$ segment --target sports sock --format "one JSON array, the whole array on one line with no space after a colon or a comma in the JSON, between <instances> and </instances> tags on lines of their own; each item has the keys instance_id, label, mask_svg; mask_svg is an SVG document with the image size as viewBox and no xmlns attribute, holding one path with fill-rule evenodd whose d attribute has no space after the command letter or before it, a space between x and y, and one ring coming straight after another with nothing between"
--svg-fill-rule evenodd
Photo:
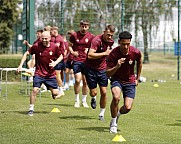
<instances>
[{"instance_id":1,"label":"sports sock","mask_svg":"<svg viewBox=\"0 0 181 144\"><path fill-rule=\"evenodd\" d=\"M66 82L65 85L65 87L69 87L69 82Z\"/></svg>"},{"instance_id":2,"label":"sports sock","mask_svg":"<svg viewBox=\"0 0 181 144\"><path fill-rule=\"evenodd\" d=\"M92 97L91 98L91 99L95 99L96 101L96 96Z\"/></svg>"},{"instance_id":3,"label":"sports sock","mask_svg":"<svg viewBox=\"0 0 181 144\"><path fill-rule=\"evenodd\" d=\"M118 118L121 114L119 110L118 111L117 116Z\"/></svg>"},{"instance_id":4,"label":"sports sock","mask_svg":"<svg viewBox=\"0 0 181 144\"><path fill-rule=\"evenodd\" d=\"M47 90L47 87L43 84L42 83L42 88L43 90Z\"/></svg>"},{"instance_id":5,"label":"sports sock","mask_svg":"<svg viewBox=\"0 0 181 144\"><path fill-rule=\"evenodd\" d=\"M113 126L117 126L116 122L117 116L116 118L112 118L111 126L112 125Z\"/></svg>"},{"instance_id":6,"label":"sports sock","mask_svg":"<svg viewBox=\"0 0 181 144\"><path fill-rule=\"evenodd\" d=\"M75 94L75 101L78 102L79 102L79 94Z\"/></svg>"},{"instance_id":7,"label":"sports sock","mask_svg":"<svg viewBox=\"0 0 181 144\"><path fill-rule=\"evenodd\" d=\"M87 95L82 95L82 102L86 102L86 99Z\"/></svg>"},{"instance_id":8,"label":"sports sock","mask_svg":"<svg viewBox=\"0 0 181 144\"><path fill-rule=\"evenodd\" d=\"M59 91L62 92L63 90L63 88L61 87L59 87Z\"/></svg>"},{"instance_id":9,"label":"sports sock","mask_svg":"<svg viewBox=\"0 0 181 144\"><path fill-rule=\"evenodd\" d=\"M34 112L34 104L30 104L29 110L33 110Z\"/></svg>"},{"instance_id":10,"label":"sports sock","mask_svg":"<svg viewBox=\"0 0 181 144\"><path fill-rule=\"evenodd\" d=\"M105 110L105 108L100 108L100 112L99 116L104 116Z\"/></svg>"}]
</instances>

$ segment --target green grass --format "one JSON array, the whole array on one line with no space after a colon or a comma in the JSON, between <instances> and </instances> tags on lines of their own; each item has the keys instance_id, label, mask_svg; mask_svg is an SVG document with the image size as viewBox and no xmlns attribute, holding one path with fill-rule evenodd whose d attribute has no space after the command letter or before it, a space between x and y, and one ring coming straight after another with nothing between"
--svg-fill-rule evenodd
<instances>
[{"instance_id":1,"label":"green grass","mask_svg":"<svg viewBox=\"0 0 181 144\"><path fill-rule=\"evenodd\" d=\"M22 84L17 83L15 84L8 84L8 94L6 100L4 96L5 90L5 85L2 83L2 94L0 98L0 143L5 144L36 144L40 143L51 144L105 144L117 143L112 141L116 134L109 134L110 113L109 108L111 97L110 88L108 88L108 102L104 122L98 121L99 106L94 110L91 108L86 109L82 107L78 109L73 107L74 103L73 87L68 91L65 92L65 96L58 100L53 100L48 92L37 96L35 107L35 113L33 117L30 117L26 114L29 107L29 97L19 93L22 86ZM131 112L126 115L121 116L118 125L118 135L122 135L127 141L122 143L133 144L179 144L181 141L181 103L180 92L181 86L180 81L176 81L177 69L176 57L168 55L164 56L160 54L152 54L150 57L150 63L143 65L143 70L142 75L147 78L147 83L140 83L138 87L135 101ZM150 80L157 80L160 79L166 80L165 83L154 82L150 82ZM50 111L54 108L58 108L61 112L57 113L53 113ZM152 87L156 83L160 86L158 87ZM88 101L90 104L90 97L88 97ZM170 76L174 73L175 77ZM122 104L122 98L120 104Z\"/></svg>"}]
</instances>

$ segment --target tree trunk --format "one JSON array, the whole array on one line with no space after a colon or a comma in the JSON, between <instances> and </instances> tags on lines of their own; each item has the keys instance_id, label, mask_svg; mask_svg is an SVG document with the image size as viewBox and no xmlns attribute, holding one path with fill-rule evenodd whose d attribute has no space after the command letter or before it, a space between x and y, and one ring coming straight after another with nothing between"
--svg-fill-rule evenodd
<instances>
[{"instance_id":1,"label":"tree trunk","mask_svg":"<svg viewBox=\"0 0 181 144\"><path fill-rule=\"evenodd\" d=\"M144 48L144 58L143 63L149 63L148 47L148 33L147 28L148 24L144 17L143 16L142 23L142 28L143 34Z\"/></svg>"}]
</instances>

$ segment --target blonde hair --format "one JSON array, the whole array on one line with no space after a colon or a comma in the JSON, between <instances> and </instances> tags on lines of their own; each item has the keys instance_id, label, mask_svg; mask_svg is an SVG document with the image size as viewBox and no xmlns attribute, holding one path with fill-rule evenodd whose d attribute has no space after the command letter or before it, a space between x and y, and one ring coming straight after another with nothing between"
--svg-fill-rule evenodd
<instances>
[{"instance_id":1,"label":"blonde hair","mask_svg":"<svg viewBox=\"0 0 181 144\"><path fill-rule=\"evenodd\" d=\"M52 26L48 25L44 28L44 31L51 31L51 27Z\"/></svg>"}]
</instances>

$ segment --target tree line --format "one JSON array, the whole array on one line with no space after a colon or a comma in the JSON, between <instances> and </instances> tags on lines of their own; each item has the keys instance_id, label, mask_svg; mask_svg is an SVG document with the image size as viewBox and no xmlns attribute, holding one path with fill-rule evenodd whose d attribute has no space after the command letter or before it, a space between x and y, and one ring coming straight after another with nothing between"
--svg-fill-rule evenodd
<instances>
[{"instance_id":1,"label":"tree line","mask_svg":"<svg viewBox=\"0 0 181 144\"><path fill-rule=\"evenodd\" d=\"M144 56L144 61L145 63L149 62L149 57L148 53L150 40L152 40L153 34L153 29L157 31L161 18L164 17L166 21L172 21L173 17L172 9L177 6L177 2L173 0L88 0L90 1L84 0L35 0L35 18L38 22L38 25L34 25L36 29L41 28L46 25L55 25L60 27L60 33L64 33L68 30L73 29L77 30L80 19L89 19L91 24L90 30L95 34L101 33L104 28L106 24L113 24L116 28L116 36L120 31L125 30L131 31L134 33L135 43L139 43L139 32L141 31L143 36ZM1 22L0 23L0 53L5 53L9 48L13 33L12 26L17 22L17 18L20 13L21 12L17 10L18 4L23 1L17 0L12 1L10 0L0 1L1 6L0 9Z\"/></svg>"}]
</instances>

